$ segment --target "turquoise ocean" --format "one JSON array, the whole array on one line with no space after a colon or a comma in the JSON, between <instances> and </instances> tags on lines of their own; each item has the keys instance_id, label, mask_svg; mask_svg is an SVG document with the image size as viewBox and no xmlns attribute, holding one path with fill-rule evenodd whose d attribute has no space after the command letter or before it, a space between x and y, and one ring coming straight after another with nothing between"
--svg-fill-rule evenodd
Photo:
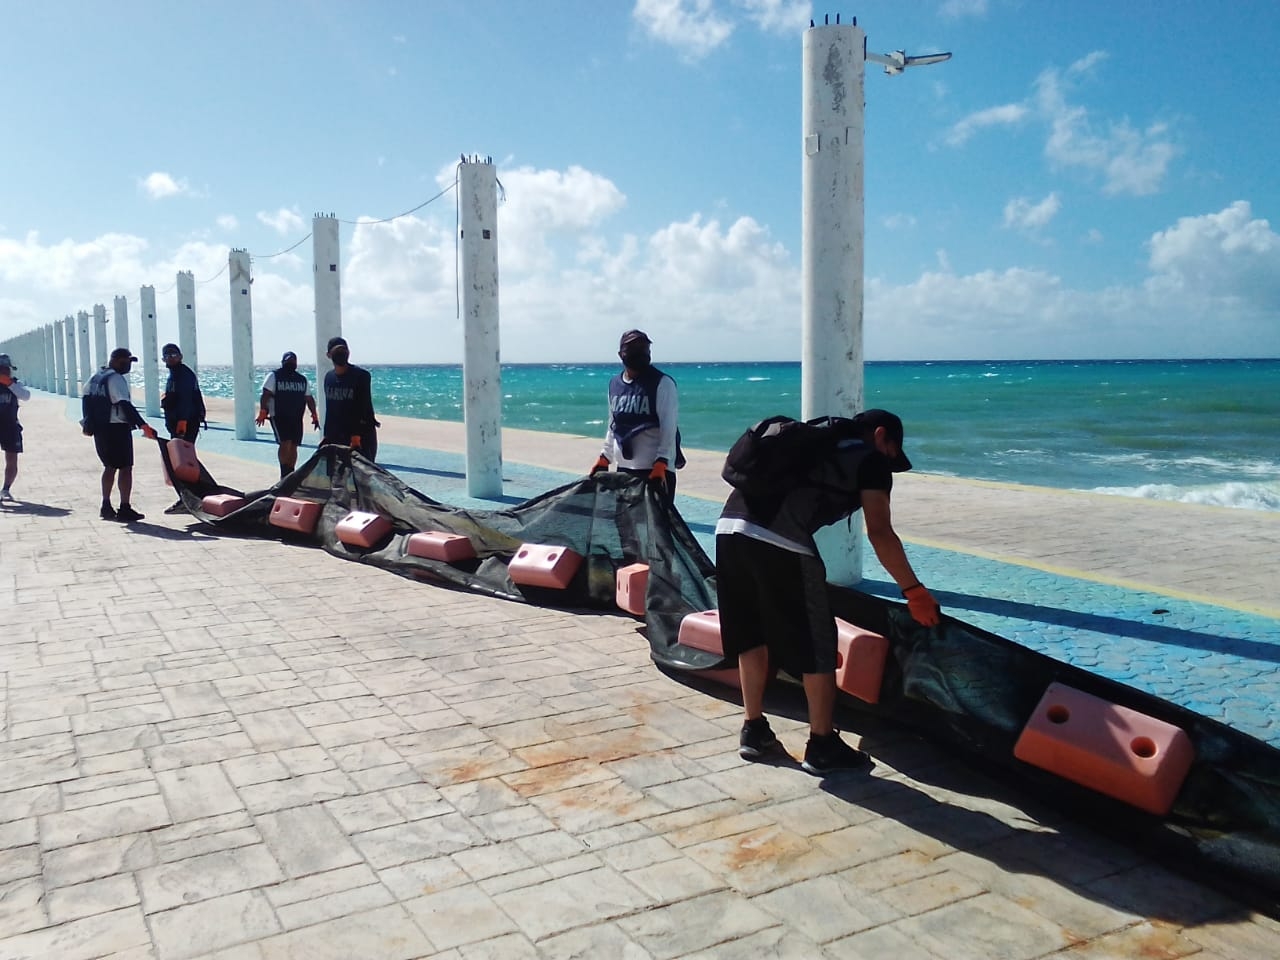
<instances>
[{"instance_id":1,"label":"turquoise ocean","mask_svg":"<svg viewBox=\"0 0 1280 960\"><path fill-rule=\"evenodd\" d=\"M1280 510L1280 360L1169 360L1165 361L1036 361L872 362L865 365L865 405L889 408L904 418L909 454L919 472L1267 511ZM657 364L679 383L681 433L685 447L724 451L750 423L774 414L799 416L801 383L799 362ZM502 366L503 426L602 437L605 424L605 392L617 364L510 364ZM376 410L383 415L462 421L462 368L458 365L371 365ZM231 367L205 367L199 372L203 390L210 396L232 397ZM254 371L259 386L271 367ZM300 368L314 380L315 369Z\"/></svg>"}]
</instances>

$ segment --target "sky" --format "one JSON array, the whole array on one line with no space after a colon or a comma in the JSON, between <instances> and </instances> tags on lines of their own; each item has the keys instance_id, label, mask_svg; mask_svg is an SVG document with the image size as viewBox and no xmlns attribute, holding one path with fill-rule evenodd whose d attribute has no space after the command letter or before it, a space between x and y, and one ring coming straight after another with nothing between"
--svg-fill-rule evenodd
<instances>
[{"instance_id":1,"label":"sky","mask_svg":"<svg viewBox=\"0 0 1280 960\"><path fill-rule=\"evenodd\" d=\"M176 272L195 274L200 364L230 363L228 250L251 251L254 359L274 363L286 348L314 360L311 222L317 211L340 218L342 326L356 362L460 363L464 352L456 273L456 169L462 154L492 157L502 189L498 210L501 360L516 363L614 361L620 331L639 326L652 336L654 361L799 360L801 345L802 41L811 19L857 18L871 52L954 53L951 61L890 76L866 64L864 345L866 360L1280 357L1280 184L1274 157L1280 137L1280 5L1262 0L1079 0L872 0L843 9L790 0L362 0L260 0L250 7L151 0L0 2L0 342L96 305L127 297L134 344L140 343L139 286L156 288L160 341L177 340Z\"/></svg>"}]
</instances>

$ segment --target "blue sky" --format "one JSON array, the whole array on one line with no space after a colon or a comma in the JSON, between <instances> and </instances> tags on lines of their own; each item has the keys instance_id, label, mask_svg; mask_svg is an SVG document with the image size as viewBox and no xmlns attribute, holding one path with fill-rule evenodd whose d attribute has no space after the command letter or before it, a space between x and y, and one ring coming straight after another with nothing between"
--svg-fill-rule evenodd
<instances>
[{"instance_id":1,"label":"blue sky","mask_svg":"<svg viewBox=\"0 0 1280 960\"><path fill-rule=\"evenodd\" d=\"M38 326L125 295L137 337L139 285L156 287L161 340L176 339L175 271L195 273L201 363L230 361L227 253L232 246L252 251L255 357L265 364L290 347L312 360L311 241L273 257L308 235L317 210L341 217L343 326L357 362L459 362L463 340L455 293L454 193L390 223L358 224L406 212L450 185L460 153L493 156L506 196L499 209L502 357L505 362L612 361L619 331L640 325L655 339L654 360L799 359L802 37L811 17L857 16L871 51L954 52L952 61L890 77L866 65L866 358L871 359L1280 356L1280 245L1275 151L1280 133L1280 6L1267 2L1040 2L1036 0L874 0L842 10L780 0L272 2L241 8L190 2L6 2L0 42L0 341Z\"/></svg>"}]
</instances>

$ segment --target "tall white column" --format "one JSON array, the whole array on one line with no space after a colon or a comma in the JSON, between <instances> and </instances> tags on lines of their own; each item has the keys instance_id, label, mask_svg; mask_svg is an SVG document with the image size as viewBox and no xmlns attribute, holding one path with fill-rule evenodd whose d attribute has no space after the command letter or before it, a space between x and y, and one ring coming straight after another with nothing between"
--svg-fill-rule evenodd
<instances>
[{"instance_id":1,"label":"tall white column","mask_svg":"<svg viewBox=\"0 0 1280 960\"><path fill-rule=\"evenodd\" d=\"M179 333L178 344L183 356L183 363L198 373L197 333L195 299L195 286L193 273L189 271L180 271L177 275L177 284L178 327Z\"/></svg>"},{"instance_id":2,"label":"tall white column","mask_svg":"<svg viewBox=\"0 0 1280 960\"><path fill-rule=\"evenodd\" d=\"M501 378L499 340L499 303L497 241L497 186L495 169L490 158L470 157L459 166L459 190L462 306L464 325L464 421L466 433L466 468L468 496L493 499L502 496Z\"/></svg>"},{"instance_id":3,"label":"tall white column","mask_svg":"<svg viewBox=\"0 0 1280 960\"><path fill-rule=\"evenodd\" d=\"M44 326L43 331L44 353L45 357L43 389L50 392L56 392L56 374L55 349L54 345L55 337L53 325L49 323Z\"/></svg>"},{"instance_id":4,"label":"tall white column","mask_svg":"<svg viewBox=\"0 0 1280 960\"><path fill-rule=\"evenodd\" d=\"M803 35L802 218L802 363L801 406L803 419L829 415L851 416L863 407L863 243L864 237L863 144L865 33L854 24L813 26ZM816 539L831 582L852 585L862 580L862 525L835 524L821 529Z\"/></svg>"},{"instance_id":5,"label":"tall white column","mask_svg":"<svg viewBox=\"0 0 1280 960\"><path fill-rule=\"evenodd\" d=\"M317 380L314 388L322 425L325 417L325 400L323 387L324 375L333 368L326 356L327 343L330 338L342 335L339 256L339 223L334 215L315 214L313 218L313 241L314 303Z\"/></svg>"},{"instance_id":6,"label":"tall white column","mask_svg":"<svg viewBox=\"0 0 1280 960\"><path fill-rule=\"evenodd\" d=\"M55 369L53 392L67 396L71 395L66 378L65 340L64 322L59 320L54 322L53 327L54 331L53 338Z\"/></svg>"},{"instance_id":7,"label":"tall white column","mask_svg":"<svg viewBox=\"0 0 1280 960\"><path fill-rule=\"evenodd\" d=\"M65 340L65 351L67 383L67 392L69 396L80 396L83 382L88 379L89 374L80 367L77 361L76 336L76 321L72 316L68 315L64 318L63 325Z\"/></svg>"},{"instance_id":8,"label":"tall white column","mask_svg":"<svg viewBox=\"0 0 1280 960\"><path fill-rule=\"evenodd\" d=\"M115 296L113 303L113 310L115 341L115 346L130 348L129 328L127 308L127 299L122 296Z\"/></svg>"},{"instance_id":9,"label":"tall white column","mask_svg":"<svg viewBox=\"0 0 1280 960\"><path fill-rule=\"evenodd\" d=\"M99 368L94 365L90 353L90 340L89 331L90 315L84 311L79 311L77 315L77 336L79 348L79 364L82 380L87 381Z\"/></svg>"},{"instance_id":10,"label":"tall white column","mask_svg":"<svg viewBox=\"0 0 1280 960\"><path fill-rule=\"evenodd\" d=\"M101 304L95 304L93 310L93 321L96 365L99 369L107 365L108 357L110 351L108 347L108 332L105 305ZM113 345L110 349L114 349Z\"/></svg>"},{"instance_id":11,"label":"tall white column","mask_svg":"<svg viewBox=\"0 0 1280 960\"><path fill-rule=\"evenodd\" d=\"M253 440L256 435L255 412L258 406L254 391L251 289L250 256L246 249L231 249L229 260L235 435L239 440Z\"/></svg>"},{"instance_id":12,"label":"tall white column","mask_svg":"<svg viewBox=\"0 0 1280 960\"><path fill-rule=\"evenodd\" d=\"M159 378L159 359L155 290L152 285L140 286L140 301L144 390L145 412L146 416L160 416L162 412L160 401Z\"/></svg>"}]
</instances>

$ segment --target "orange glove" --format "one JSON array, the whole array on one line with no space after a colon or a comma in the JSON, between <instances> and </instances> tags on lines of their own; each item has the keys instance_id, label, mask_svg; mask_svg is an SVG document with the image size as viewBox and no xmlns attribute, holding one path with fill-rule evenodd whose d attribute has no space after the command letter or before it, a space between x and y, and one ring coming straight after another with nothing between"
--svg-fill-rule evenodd
<instances>
[{"instance_id":1,"label":"orange glove","mask_svg":"<svg viewBox=\"0 0 1280 960\"><path fill-rule=\"evenodd\" d=\"M909 612L913 619L922 626L931 627L938 625L940 621L940 606L928 590L929 589L918 583L902 591L905 598L906 596Z\"/></svg>"},{"instance_id":2,"label":"orange glove","mask_svg":"<svg viewBox=\"0 0 1280 960\"><path fill-rule=\"evenodd\" d=\"M658 458L655 462L647 479L647 481L651 488L660 493L665 493L667 488L667 474L668 466L666 461Z\"/></svg>"},{"instance_id":3,"label":"orange glove","mask_svg":"<svg viewBox=\"0 0 1280 960\"><path fill-rule=\"evenodd\" d=\"M596 462L589 471L588 476L594 476L597 472L607 471L611 462L602 454L598 458Z\"/></svg>"},{"instance_id":4,"label":"orange glove","mask_svg":"<svg viewBox=\"0 0 1280 960\"><path fill-rule=\"evenodd\" d=\"M183 437L187 431L187 427L188 425L186 420L179 420L176 425L176 434Z\"/></svg>"},{"instance_id":5,"label":"orange glove","mask_svg":"<svg viewBox=\"0 0 1280 960\"><path fill-rule=\"evenodd\" d=\"M148 424L144 424L140 427L141 431L146 438L153 440L157 439L157 433L155 429Z\"/></svg>"},{"instance_id":6,"label":"orange glove","mask_svg":"<svg viewBox=\"0 0 1280 960\"><path fill-rule=\"evenodd\" d=\"M260 426L264 424L268 417L268 412L265 407L261 407L255 420L256 425Z\"/></svg>"},{"instance_id":7,"label":"orange glove","mask_svg":"<svg viewBox=\"0 0 1280 960\"><path fill-rule=\"evenodd\" d=\"M353 450L357 450L361 449L361 437L357 435L353 435L350 440L350 446Z\"/></svg>"}]
</instances>

